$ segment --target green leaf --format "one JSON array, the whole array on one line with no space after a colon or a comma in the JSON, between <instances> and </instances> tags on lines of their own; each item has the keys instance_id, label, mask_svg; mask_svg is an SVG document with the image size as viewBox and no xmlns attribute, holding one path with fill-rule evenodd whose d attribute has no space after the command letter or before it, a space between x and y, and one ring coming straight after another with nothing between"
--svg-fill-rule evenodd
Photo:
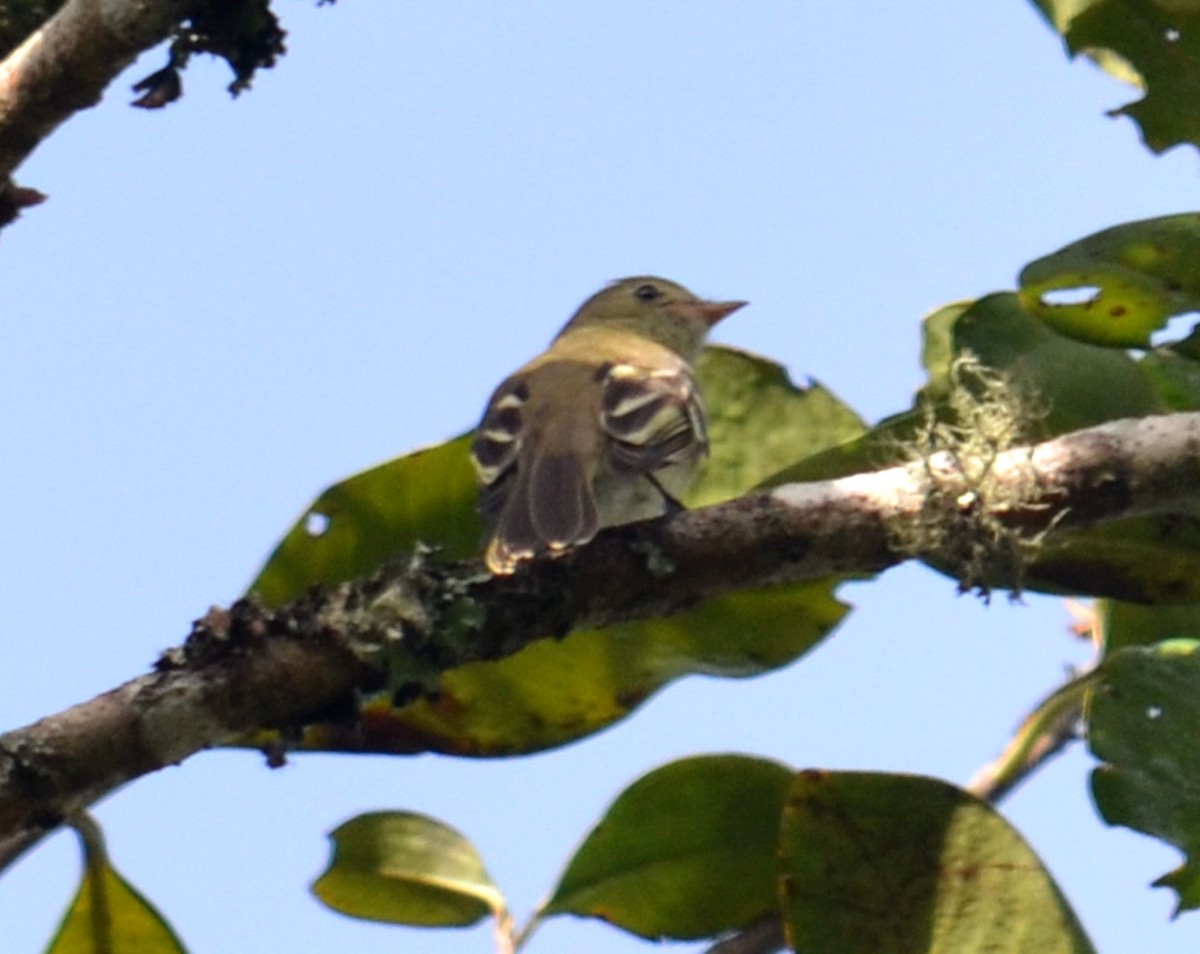
<instances>
[{"instance_id":1,"label":"green leaf","mask_svg":"<svg viewBox=\"0 0 1200 954\"><path fill-rule=\"evenodd\" d=\"M954 331L959 321L974 305L974 301L961 301L939 308L926 316L922 323L922 365L928 374L928 381L921 393L923 400L944 399L951 388L951 366L958 355L955 349Z\"/></svg>"},{"instance_id":2,"label":"green leaf","mask_svg":"<svg viewBox=\"0 0 1200 954\"><path fill-rule=\"evenodd\" d=\"M872 429L840 445L827 448L771 476L770 486L793 481L830 479L911 460L918 436L928 421L925 407L930 406L940 421L947 418L952 363L969 351L983 364L1005 374L1014 391L1023 397L1027 406L1012 411L1025 415L1015 428L1033 441L1123 417L1142 416L1166 409L1157 391L1157 372L1151 373L1127 354L1072 339L1054 331L1028 312L1014 293L995 293L971 302L958 302L931 313L924 322L923 358L928 377L911 410L886 418Z\"/></svg>"},{"instance_id":3,"label":"green leaf","mask_svg":"<svg viewBox=\"0 0 1200 954\"><path fill-rule=\"evenodd\" d=\"M777 907L776 864L779 824L791 776L790 770L772 761L735 755L693 757L658 768L632 784L615 801L572 858L541 915L571 914L599 918L646 938L698 939L749 925Z\"/></svg>"},{"instance_id":4,"label":"green leaf","mask_svg":"<svg viewBox=\"0 0 1200 954\"><path fill-rule=\"evenodd\" d=\"M1147 353L1140 363L1141 368L1152 382L1167 409L1174 411L1191 411L1200 410L1200 359L1200 347L1193 351L1197 344L1195 329L1183 343L1170 347L1157 348Z\"/></svg>"},{"instance_id":5,"label":"green leaf","mask_svg":"<svg viewBox=\"0 0 1200 954\"><path fill-rule=\"evenodd\" d=\"M792 383L784 367L763 357L728 348L710 348L703 353L697 367L709 413L709 433L713 454L684 501L694 508L742 495L784 466L856 437L867 429L863 421L824 387L815 383L801 389Z\"/></svg>"},{"instance_id":6,"label":"green leaf","mask_svg":"<svg viewBox=\"0 0 1200 954\"><path fill-rule=\"evenodd\" d=\"M759 485L764 488L796 483L831 480L850 475L885 468L902 462L902 447L911 446L914 435L926 417L919 411L910 411L888 417L866 433L846 442L817 452L772 475Z\"/></svg>"},{"instance_id":7,"label":"green leaf","mask_svg":"<svg viewBox=\"0 0 1200 954\"><path fill-rule=\"evenodd\" d=\"M1121 600L1153 604L1192 603L1200 601L1200 521L1188 513L1167 516L1126 519L1083 530L1065 532L1049 540L1036 558L1034 572L1039 586L1052 592L1105 596Z\"/></svg>"},{"instance_id":8,"label":"green leaf","mask_svg":"<svg viewBox=\"0 0 1200 954\"><path fill-rule=\"evenodd\" d=\"M923 954L944 951L956 954L1082 954L1094 951L1057 886L1029 846L994 809L958 788L934 779L889 774L809 771L795 776L784 815L782 832L783 910L790 948L809 954L842 954L864 950L877 954Z\"/></svg>"},{"instance_id":9,"label":"green leaf","mask_svg":"<svg viewBox=\"0 0 1200 954\"><path fill-rule=\"evenodd\" d=\"M1137 362L1123 352L1077 341L1051 330L1024 308L1015 294L998 293L977 300L955 322L952 333L956 355L970 350L983 364L1006 373L1043 417L1029 422L1029 429L1039 436L1048 437L1116 419L1143 416L1165 410L1153 384Z\"/></svg>"},{"instance_id":10,"label":"green leaf","mask_svg":"<svg viewBox=\"0 0 1200 954\"><path fill-rule=\"evenodd\" d=\"M249 589L269 606L278 606L303 594L313 584L334 583L370 574L396 555L411 552L419 542L438 547L446 558L463 558L478 551L484 527L475 509L476 483L469 457L470 435L464 435L438 446L419 450L348 478L324 490L285 535Z\"/></svg>"},{"instance_id":11,"label":"green leaf","mask_svg":"<svg viewBox=\"0 0 1200 954\"><path fill-rule=\"evenodd\" d=\"M1188 603L1172 605L1145 605L1116 600L1098 600L1094 605L1094 611L1101 629L1105 656L1111 655L1122 649L1132 646L1146 646L1179 637L1200 637L1200 603Z\"/></svg>"},{"instance_id":12,"label":"green leaf","mask_svg":"<svg viewBox=\"0 0 1200 954\"><path fill-rule=\"evenodd\" d=\"M1034 0L1049 21L1062 34L1072 54L1085 53L1114 76L1146 90L1145 98L1111 111L1108 115L1128 115L1138 124L1148 147L1158 154L1185 141L1200 145L1200 113L1194 108L1200 83L1200 6L1192 0L1156 0L1152 2L1130 2L1126 0Z\"/></svg>"},{"instance_id":13,"label":"green leaf","mask_svg":"<svg viewBox=\"0 0 1200 954\"><path fill-rule=\"evenodd\" d=\"M473 663L444 673L437 694L396 710L383 696L372 700L363 708L361 723L350 730L332 724L305 729L300 746L307 749L400 752L437 751L480 758L515 755L561 745L599 730L629 714L666 683L691 673L733 677L751 677L790 663L819 642L844 616L848 608L832 596L833 583L824 582L737 592L708 601L685 614L572 634L560 641L539 640L509 658L492 663Z\"/></svg>"},{"instance_id":14,"label":"green leaf","mask_svg":"<svg viewBox=\"0 0 1200 954\"><path fill-rule=\"evenodd\" d=\"M995 294L979 300L958 319L953 330L956 351L970 350L985 364L1005 372L1036 413L1025 427L1031 438L1041 439L1116 419L1164 412L1167 408L1147 367L1119 350L1083 343L1055 332L1027 312L1013 294ZM1200 522L1186 513L1164 518L1129 519L1093 528L1052 535L1038 551L1024 581L1029 588L1055 592L1075 592L1147 602L1184 602L1200 600Z\"/></svg>"},{"instance_id":15,"label":"green leaf","mask_svg":"<svg viewBox=\"0 0 1200 954\"><path fill-rule=\"evenodd\" d=\"M335 724L308 727L300 744L308 749L407 752L431 750L477 756L512 755L560 745L600 729L628 714L667 682L691 673L748 677L788 664L828 634L848 609L833 596L837 580L733 593L707 602L685 614L536 642L509 659L468 665L444 674L437 693L398 710L384 694L367 701L352 732ZM315 540L306 537L302 521L289 534L254 587L272 602L301 593L311 582L361 575L414 541L447 544L438 529L447 526L452 553L468 551L479 544L465 438L372 470L328 490L314 508L329 508L329 500L341 502L325 535ZM797 457L861 433L863 423L821 387L796 388L778 363L730 348L709 348L697 367L709 409L712 456L688 503L706 503L743 493ZM390 480L398 480L402 492L388 493Z\"/></svg>"},{"instance_id":16,"label":"green leaf","mask_svg":"<svg viewBox=\"0 0 1200 954\"><path fill-rule=\"evenodd\" d=\"M376 812L353 817L330 834L335 849L329 866L311 887L315 895L330 908L356 918L398 924L441 927L473 925L490 914L501 917L506 909L503 897L491 879L474 847L458 831L430 817L405 812Z\"/></svg>"},{"instance_id":17,"label":"green leaf","mask_svg":"<svg viewBox=\"0 0 1200 954\"><path fill-rule=\"evenodd\" d=\"M1200 214L1188 213L1128 223L1093 234L1029 264L1020 275L1022 304L1058 332L1092 344L1120 348L1148 348L1152 333L1164 327L1171 316L1200 309Z\"/></svg>"},{"instance_id":18,"label":"green leaf","mask_svg":"<svg viewBox=\"0 0 1200 954\"><path fill-rule=\"evenodd\" d=\"M156 908L118 873L104 856L97 830L92 848L84 835L85 865L80 886L45 954L185 954L185 947Z\"/></svg>"},{"instance_id":19,"label":"green leaf","mask_svg":"<svg viewBox=\"0 0 1200 954\"><path fill-rule=\"evenodd\" d=\"M1105 820L1165 840L1186 854L1185 863L1154 883L1176 890L1179 910L1200 908L1200 866L1196 865L1200 842L1200 754L1195 743L1200 736L1200 640L1180 638L1149 647L1130 647L1114 653L1100 667L1100 682L1094 691L1090 713L1088 737L1093 754L1105 763L1093 771L1091 782L1095 801Z\"/></svg>"},{"instance_id":20,"label":"green leaf","mask_svg":"<svg viewBox=\"0 0 1200 954\"><path fill-rule=\"evenodd\" d=\"M1160 413L1189 399L1181 365L1193 365L1190 360L1158 351L1139 363L1123 351L1080 342L1056 332L1028 312L1014 293L995 293L971 303L957 303L934 312L925 321L924 361L929 377L912 410L886 419L861 437L795 464L769 479L772 484L796 480L828 479L913 459L931 450L926 437L931 412L938 422L955 420L951 366L968 352L982 364L1002 374L1013 405L1004 411L1012 416L1011 438L1018 443L1032 442L1115 419ZM1145 602L1200 602L1200 515L1181 513L1169 517L1128 520L1090 529L1055 533L1022 554L1023 575L1015 577L1010 564L984 565L976 582L1000 589L1019 583L1025 588L1056 592L1086 593ZM959 566L933 566L957 578ZM979 453L1002 451L1004 446L981 446ZM1175 375L1168 395L1164 368ZM975 395L982 409L989 396Z\"/></svg>"}]
</instances>

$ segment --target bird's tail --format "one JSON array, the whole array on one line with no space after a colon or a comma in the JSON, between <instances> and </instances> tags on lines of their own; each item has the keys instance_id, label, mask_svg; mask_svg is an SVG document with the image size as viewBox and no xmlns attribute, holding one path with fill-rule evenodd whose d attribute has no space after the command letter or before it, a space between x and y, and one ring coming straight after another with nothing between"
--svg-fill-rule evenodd
<instances>
[{"instance_id":1,"label":"bird's tail","mask_svg":"<svg viewBox=\"0 0 1200 954\"><path fill-rule=\"evenodd\" d=\"M519 562L545 552L555 553L591 540L599 526L598 512L592 488L592 476L582 454L544 454L520 462L496 524L495 530L486 552L486 562L493 573L511 573Z\"/></svg>"}]
</instances>

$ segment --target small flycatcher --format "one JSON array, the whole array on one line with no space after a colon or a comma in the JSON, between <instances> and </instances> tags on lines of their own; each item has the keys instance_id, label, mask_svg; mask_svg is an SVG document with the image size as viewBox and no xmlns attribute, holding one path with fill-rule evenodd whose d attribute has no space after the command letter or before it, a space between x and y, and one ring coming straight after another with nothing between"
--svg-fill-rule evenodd
<instances>
[{"instance_id":1,"label":"small flycatcher","mask_svg":"<svg viewBox=\"0 0 1200 954\"><path fill-rule=\"evenodd\" d=\"M487 565L496 574L509 574L524 560L589 542L600 528L656 517L675 507L708 450L705 411L692 368L710 328L746 303L704 301L676 283L655 277L632 277L615 282L586 300L545 351L506 379L493 393L475 435L471 455L481 483L480 507L488 526Z\"/></svg>"}]
</instances>

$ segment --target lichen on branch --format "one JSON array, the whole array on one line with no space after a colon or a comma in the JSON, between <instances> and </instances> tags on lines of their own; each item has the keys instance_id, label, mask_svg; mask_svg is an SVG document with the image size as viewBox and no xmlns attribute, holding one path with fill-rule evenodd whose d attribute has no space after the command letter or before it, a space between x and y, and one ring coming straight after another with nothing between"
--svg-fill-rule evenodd
<instances>
[{"instance_id":1,"label":"lichen on branch","mask_svg":"<svg viewBox=\"0 0 1200 954\"><path fill-rule=\"evenodd\" d=\"M896 546L905 553L921 557L958 579L961 592L974 591L986 599L999 579L1015 599L1021 594L1027 569L1035 557L1047 528L1035 530L1001 517L1028 505L1051 507L1042 497L1039 477L1030 460L1026 468L1009 468L1002 476L995 467L1001 456L1026 442L1046 415L1037 395L1017 386L1006 373L983 364L969 351L960 354L949 367L948 392L942 402L926 401L923 407L924 418L913 438L898 447L900 458L922 466L930 485L923 510L916 520L899 523L894 528Z\"/></svg>"}]
</instances>

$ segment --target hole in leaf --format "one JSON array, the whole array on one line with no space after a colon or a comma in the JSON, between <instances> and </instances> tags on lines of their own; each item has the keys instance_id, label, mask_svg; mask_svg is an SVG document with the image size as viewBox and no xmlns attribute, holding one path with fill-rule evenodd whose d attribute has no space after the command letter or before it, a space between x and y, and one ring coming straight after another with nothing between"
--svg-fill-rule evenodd
<instances>
[{"instance_id":1,"label":"hole in leaf","mask_svg":"<svg viewBox=\"0 0 1200 954\"><path fill-rule=\"evenodd\" d=\"M1151 346L1158 347L1179 341L1191 334L1200 316L1198 312L1187 312L1170 317L1164 327L1152 333L1150 338Z\"/></svg>"},{"instance_id":2,"label":"hole in leaf","mask_svg":"<svg viewBox=\"0 0 1200 954\"><path fill-rule=\"evenodd\" d=\"M306 516L304 525L305 531L310 537L319 537L323 535L328 531L331 520L328 515L317 511L312 511Z\"/></svg>"},{"instance_id":3,"label":"hole in leaf","mask_svg":"<svg viewBox=\"0 0 1200 954\"><path fill-rule=\"evenodd\" d=\"M1162 717L1163 713L1163 709L1159 706L1155 705L1149 705L1145 712L1146 717L1151 720L1156 720Z\"/></svg>"},{"instance_id":4,"label":"hole in leaf","mask_svg":"<svg viewBox=\"0 0 1200 954\"><path fill-rule=\"evenodd\" d=\"M1168 28L1163 35L1167 43L1177 43L1181 37L1180 31L1175 28Z\"/></svg>"},{"instance_id":5,"label":"hole in leaf","mask_svg":"<svg viewBox=\"0 0 1200 954\"><path fill-rule=\"evenodd\" d=\"M1061 306L1086 304L1099 301L1102 290L1099 286L1085 285L1049 290L1041 295L1041 302L1048 306Z\"/></svg>"}]
</instances>

